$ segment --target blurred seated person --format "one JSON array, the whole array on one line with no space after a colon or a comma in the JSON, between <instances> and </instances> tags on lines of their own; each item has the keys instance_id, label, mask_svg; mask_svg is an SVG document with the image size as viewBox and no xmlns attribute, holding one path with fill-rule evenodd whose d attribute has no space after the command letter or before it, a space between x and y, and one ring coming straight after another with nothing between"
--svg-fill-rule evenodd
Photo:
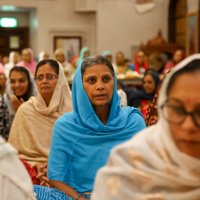
<instances>
[{"instance_id":1,"label":"blurred seated person","mask_svg":"<svg viewBox=\"0 0 200 200\"><path fill-rule=\"evenodd\" d=\"M11 69L15 66L17 65L17 64L20 60L20 56L17 52L13 51L9 54L9 63L8 63L4 66L5 70L5 74L6 78L9 78L9 74Z\"/></svg>"},{"instance_id":2,"label":"blurred seated person","mask_svg":"<svg viewBox=\"0 0 200 200\"><path fill-rule=\"evenodd\" d=\"M65 49L56 49L54 53L54 60L55 60L60 63L61 63L62 67L63 65L64 72L66 77L70 77L75 71L74 67L67 61L66 54L64 50Z\"/></svg>"},{"instance_id":3,"label":"blurred seated person","mask_svg":"<svg viewBox=\"0 0 200 200\"><path fill-rule=\"evenodd\" d=\"M102 55L103 56L105 57L111 62L116 74L118 74L118 69L116 64L112 62L113 60L113 56L111 52L107 50L103 52Z\"/></svg>"},{"instance_id":4,"label":"blurred seated person","mask_svg":"<svg viewBox=\"0 0 200 200\"><path fill-rule=\"evenodd\" d=\"M38 56L38 62L42 61L43 60L49 59L49 54L45 51L41 51Z\"/></svg>"},{"instance_id":5,"label":"blurred seated person","mask_svg":"<svg viewBox=\"0 0 200 200\"><path fill-rule=\"evenodd\" d=\"M3 200L34 200L36 199L32 196L33 192L33 188L30 177L24 167L20 161L17 157L17 150L10 145L9 143L5 143L5 142L1 136L0 137L0 199Z\"/></svg>"},{"instance_id":6,"label":"blurred seated person","mask_svg":"<svg viewBox=\"0 0 200 200\"><path fill-rule=\"evenodd\" d=\"M33 76L27 68L23 67L15 66L10 71L9 79L7 80L6 87L6 92L4 95L5 101L7 105L9 112L10 120L11 125L18 109L21 104L26 101L32 96L36 96L37 92L37 90L34 78Z\"/></svg>"},{"instance_id":7,"label":"blurred seated person","mask_svg":"<svg viewBox=\"0 0 200 200\"><path fill-rule=\"evenodd\" d=\"M111 152L110 157L106 166L100 169L96 177L95 185L91 200L172 200L199 200L200 194L200 168L200 102L200 87L200 53L189 57L183 61L171 72L165 78L163 82L158 100L158 105L159 120L156 124L143 130L127 142L116 147Z\"/></svg>"},{"instance_id":8,"label":"blurred seated person","mask_svg":"<svg viewBox=\"0 0 200 200\"><path fill-rule=\"evenodd\" d=\"M76 63L77 67L81 61L85 58L91 56L92 56L92 54L91 50L87 47L83 47L80 52L79 57L79 58Z\"/></svg>"},{"instance_id":9,"label":"blurred seated person","mask_svg":"<svg viewBox=\"0 0 200 200\"><path fill-rule=\"evenodd\" d=\"M34 54L32 50L33 49L27 48L25 49L23 49L21 55L21 61L15 66L20 66L28 68L29 70L33 75L33 76L35 75L36 65L37 67L37 62L35 60Z\"/></svg>"},{"instance_id":10,"label":"blurred seated person","mask_svg":"<svg viewBox=\"0 0 200 200\"><path fill-rule=\"evenodd\" d=\"M72 111L72 105L71 92L64 73L64 70L61 64L54 60L44 60L39 62L36 69L35 80L37 85L38 93L36 97L32 97L25 103L24 103L19 107L12 125L9 137L9 141L18 151L18 156L21 160L25 166L29 173L32 179L33 183L42 184L48 186L48 180L46 176L47 170L47 164L49 155L51 139L53 128L55 121L65 113ZM12 72L11 70L10 80L12 85Z\"/></svg>"},{"instance_id":11,"label":"blurred seated person","mask_svg":"<svg viewBox=\"0 0 200 200\"><path fill-rule=\"evenodd\" d=\"M134 58L134 63L129 65L126 71L135 71L139 73L140 74L146 73L145 72L148 68L148 66L146 60L145 55L143 51L139 51L135 53Z\"/></svg>"},{"instance_id":12,"label":"blurred seated person","mask_svg":"<svg viewBox=\"0 0 200 200\"><path fill-rule=\"evenodd\" d=\"M127 64L125 60L125 57L123 52L118 52L116 55L116 63L118 70L118 74L125 74L125 73L127 69Z\"/></svg>"},{"instance_id":13,"label":"blurred seated person","mask_svg":"<svg viewBox=\"0 0 200 200\"><path fill-rule=\"evenodd\" d=\"M1 73L0 74L0 94L2 95L6 94L5 93L6 88L5 90L6 87L6 79L5 74Z\"/></svg>"},{"instance_id":14,"label":"blurred seated person","mask_svg":"<svg viewBox=\"0 0 200 200\"><path fill-rule=\"evenodd\" d=\"M8 56L4 56L2 59L2 60L3 65L7 65L5 64L9 63L9 57Z\"/></svg>"},{"instance_id":15,"label":"blurred seated person","mask_svg":"<svg viewBox=\"0 0 200 200\"><path fill-rule=\"evenodd\" d=\"M185 54L183 50L179 49L178 51L177 49L173 55L172 61L168 62L165 66L162 73L165 74L169 72L169 70L173 68L180 62L185 58Z\"/></svg>"},{"instance_id":16,"label":"blurred seated person","mask_svg":"<svg viewBox=\"0 0 200 200\"><path fill-rule=\"evenodd\" d=\"M90 194L93 189L94 180L97 170L106 164L109 153L112 147L129 139L139 131L145 127L141 112L137 109L129 107L123 108L119 105L120 101L117 91L117 81L112 64L103 56L92 56L84 59L79 65L74 76L72 88L72 95L74 111L65 114L56 121L53 131L48 166L48 177L50 180L50 185L58 190L58 196L62 190L66 194L64 199L70 199L86 200L90 198ZM50 196L46 193L52 191L47 188L46 192L43 187L36 186L35 190L38 200L45 200ZM54 196L52 200L56 199Z\"/></svg>"},{"instance_id":17,"label":"blurred seated person","mask_svg":"<svg viewBox=\"0 0 200 200\"><path fill-rule=\"evenodd\" d=\"M121 81L117 81L117 91L120 98L120 106L123 107L127 107L127 96L125 91L123 90L125 90L125 86Z\"/></svg>"},{"instance_id":18,"label":"blurred seated person","mask_svg":"<svg viewBox=\"0 0 200 200\"><path fill-rule=\"evenodd\" d=\"M5 102L4 97L1 93L0 95L0 136L1 136L6 140L8 140L10 130L10 126L9 113L7 106Z\"/></svg>"},{"instance_id":19,"label":"blurred seated person","mask_svg":"<svg viewBox=\"0 0 200 200\"><path fill-rule=\"evenodd\" d=\"M156 91L158 84L159 86L160 81L159 76L157 72L148 72L150 73L145 73L143 79L143 88L139 90L132 94L128 103L129 106L138 108L142 113L144 118L145 118L146 113L154 97L154 95Z\"/></svg>"}]
</instances>

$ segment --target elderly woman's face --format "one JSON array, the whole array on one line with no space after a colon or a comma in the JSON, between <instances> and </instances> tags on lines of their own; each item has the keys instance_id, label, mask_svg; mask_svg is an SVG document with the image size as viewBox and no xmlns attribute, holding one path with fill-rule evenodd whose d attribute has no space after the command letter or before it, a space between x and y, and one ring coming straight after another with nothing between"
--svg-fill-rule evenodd
<instances>
[{"instance_id":1,"label":"elderly woman's face","mask_svg":"<svg viewBox=\"0 0 200 200\"><path fill-rule=\"evenodd\" d=\"M180 75L174 83L169 92L168 98L169 98L168 104L172 106L173 109L176 109L176 114L168 108L168 118L174 121L176 116L181 118L183 114L183 109L188 112L196 111L195 117L200 123L200 91L200 76L200 70L199 72L184 74ZM183 123L179 124L175 124L169 123L170 130L175 143L181 152L185 153L191 156L199 158L200 156L200 128L195 124L193 119L191 115L187 115Z\"/></svg>"},{"instance_id":2,"label":"elderly woman's face","mask_svg":"<svg viewBox=\"0 0 200 200\"><path fill-rule=\"evenodd\" d=\"M53 95L53 93L55 89L57 82L57 78L50 80L45 77L52 75L58 76L57 75L57 74L53 68L47 63L39 67L39 68L37 72L36 79L36 83L37 85L38 91L43 97L44 98L46 96ZM40 81L37 77L43 77L42 81L41 79Z\"/></svg>"},{"instance_id":3,"label":"elderly woman's face","mask_svg":"<svg viewBox=\"0 0 200 200\"><path fill-rule=\"evenodd\" d=\"M85 72L82 77L83 82L83 86L88 96L90 101L93 106L98 106L102 105L109 104L113 95L114 85L114 79L108 66L101 64L99 65L95 65L87 68Z\"/></svg>"},{"instance_id":4,"label":"elderly woman's face","mask_svg":"<svg viewBox=\"0 0 200 200\"><path fill-rule=\"evenodd\" d=\"M65 57L64 53L60 51L61 52L57 53L56 58L57 61L61 63L63 63L65 61Z\"/></svg>"},{"instance_id":5,"label":"elderly woman's face","mask_svg":"<svg viewBox=\"0 0 200 200\"><path fill-rule=\"evenodd\" d=\"M31 63L31 53L27 50L23 50L22 53L21 57L22 61L24 61L28 63Z\"/></svg>"}]
</instances>

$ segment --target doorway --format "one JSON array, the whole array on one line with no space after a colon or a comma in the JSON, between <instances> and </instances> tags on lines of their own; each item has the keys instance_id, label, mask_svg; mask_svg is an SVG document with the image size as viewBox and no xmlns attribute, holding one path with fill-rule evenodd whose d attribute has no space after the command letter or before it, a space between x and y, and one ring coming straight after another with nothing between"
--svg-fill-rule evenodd
<instances>
[{"instance_id":1,"label":"doorway","mask_svg":"<svg viewBox=\"0 0 200 200\"><path fill-rule=\"evenodd\" d=\"M11 51L17 51L17 52L21 53L22 49L29 47L29 28L27 27L23 27L21 28L0 28L0 55L4 56L8 56Z\"/></svg>"},{"instance_id":2,"label":"doorway","mask_svg":"<svg viewBox=\"0 0 200 200\"><path fill-rule=\"evenodd\" d=\"M181 49L186 50L185 44L186 36L186 22L187 8L187 4L186 0L170 0L169 11L169 17L168 21L169 31L168 36L169 34L169 42L171 43L175 43L179 45Z\"/></svg>"}]
</instances>

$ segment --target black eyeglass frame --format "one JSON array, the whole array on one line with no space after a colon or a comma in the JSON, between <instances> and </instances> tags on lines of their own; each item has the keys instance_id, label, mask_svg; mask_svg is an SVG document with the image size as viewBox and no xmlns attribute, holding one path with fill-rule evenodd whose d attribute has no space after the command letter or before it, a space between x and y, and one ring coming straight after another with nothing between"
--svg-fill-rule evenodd
<instances>
[{"instance_id":1,"label":"black eyeglass frame","mask_svg":"<svg viewBox=\"0 0 200 200\"><path fill-rule=\"evenodd\" d=\"M185 116L182 121L178 123L171 121L166 117L164 113L163 108L167 106L168 107L170 106L168 105L167 104L168 100L166 100L164 104L160 107L166 120L170 123L172 124L176 124L179 125L183 123L188 115L190 115L191 116L193 121L196 126L200 128L200 124L197 123L195 119L194 115L196 111L190 112L188 112L184 109L182 109L182 110L185 115Z\"/></svg>"}]
</instances>

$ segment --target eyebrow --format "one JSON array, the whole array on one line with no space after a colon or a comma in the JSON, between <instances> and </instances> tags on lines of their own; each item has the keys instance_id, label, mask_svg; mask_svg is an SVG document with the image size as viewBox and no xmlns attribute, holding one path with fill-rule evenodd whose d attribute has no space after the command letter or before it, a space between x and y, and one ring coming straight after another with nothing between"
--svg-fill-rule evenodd
<instances>
[{"instance_id":1,"label":"eyebrow","mask_svg":"<svg viewBox=\"0 0 200 200\"><path fill-rule=\"evenodd\" d=\"M170 98L166 101L172 101L173 100L183 105L185 104L180 100L176 98ZM195 107L198 106L200 106L200 103L199 103L195 105Z\"/></svg>"},{"instance_id":2,"label":"eyebrow","mask_svg":"<svg viewBox=\"0 0 200 200\"><path fill-rule=\"evenodd\" d=\"M86 79L89 78L96 78L98 76L91 76L89 75L85 77ZM101 76L113 76L110 74L104 74Z\"/></svg>"}]
</instances>

